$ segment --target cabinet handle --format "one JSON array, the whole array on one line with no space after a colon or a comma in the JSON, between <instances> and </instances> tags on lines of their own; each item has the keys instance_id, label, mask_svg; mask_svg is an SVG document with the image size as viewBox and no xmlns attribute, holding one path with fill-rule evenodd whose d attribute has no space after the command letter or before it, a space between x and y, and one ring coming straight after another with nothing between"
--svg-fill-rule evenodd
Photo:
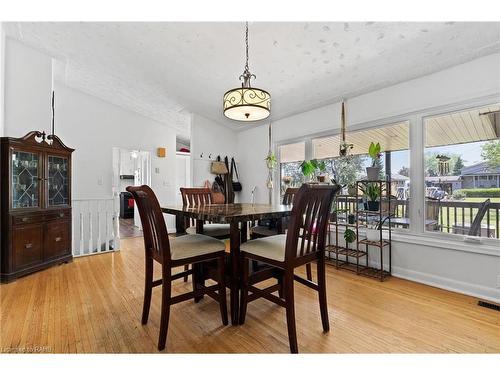
<instances>
[{"instance_id":1,"label":"cabinet handle","mask_svg":"<svg viewBox=\"0 0 500 375\"><path fill-rule=\"evenodd\" d=\"M56 237L55 240L55 242L60 242L62 238L60 237Z\"/></svg>"},{"instance_id":2,"label":"cabinet handle","mask_svg":"<svg viewBox=\"0 0 500 375\"><path fill-rule=\"evenodd\" d=\"M32 248L32 243L28 243L26 244L25 245L26 250L27 249Z\"/></svg>"},{"instance_id":3,"label":"cabinet handle","mask_svg":"<svg viewBox=\"0 0 500 375\"><path fill-rule=\"evenodd\" d=\"M28 217L24 217L20 220L23 222L27 222L28 221Z\"/></svg>"}]
</instances>

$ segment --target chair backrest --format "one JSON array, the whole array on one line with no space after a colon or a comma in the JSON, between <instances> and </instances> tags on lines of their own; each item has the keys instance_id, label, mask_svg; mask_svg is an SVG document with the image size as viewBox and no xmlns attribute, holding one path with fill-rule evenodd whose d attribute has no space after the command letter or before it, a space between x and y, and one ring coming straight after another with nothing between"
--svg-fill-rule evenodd
<instances>
[{"instance_id":1,"label":"chair backrest","mask_svg":"<svg viewBox=\"0 0 500 375\"><path fill-rule=\"evenodd\" d=\"M289 205L293 204L294 198L299 189L300 188L287 188L283 197L282 204L285 205Z\"/></svg>"},{"instance_id":2,"label":"chair backrest","mask_svg":"<svg viewBox=\"0 0 500 375\"><path fill-rule=\"evenodd\" d=\"M468 235L473 236L477 236L480 231L481 227L481 223L487 211L490 204L490 199L486 199L481 205L471 225Z\"/></svg>"},{"instance_id":3,"label":"chair backrest","mask_svg":"<svg viewBox=\"0 0 500 375\"><path fill-rule=\"evenodd\" d=\"M331 206L335 196L341 189L341 185L312 185L304 184L298 191L295 197L286 239L285 262L292 262L296 259L316 252L324 250L328 222Z\"/></svg>"},{"instance_id":4,"label":"chair backrest","mask_svg":"<svg viewBox=\"0 0 500 375\"><path fill-rule=\"evenodd\" d=\"M180 190L182 196L183 206L199 206L213 203L212 202L212 198L211 191L209 188L187 188L181 187Z\"/></svg>"},{"instance_id":5,"label":"chair backrest","mask_svg":"<svg viewBox=\"0 0 500 375\"><path fill-rule=\"evenodd\" d=\"M210 188L187 188L181 187L180 189L182 197L183 205L188 206L194 207L212 204L212 196ZM196 226L196 219L186 219L186 225L191 226Z\"/></svg>"},{"instance_id":6,"label":"chair backrest","mask_svg":"<svg viewBox=\"0 0 500 375\"><path fill-rule=\"evenodd\" d=\"M152 257L163 264L170 259L170 247L167 229L161 208L156 196L150 187L146 185L140 186L129 186L125 189L131 193L136 203L139 213L141 221L143 233L146 254L146 258Z\"/></svg>"}]
</instances>

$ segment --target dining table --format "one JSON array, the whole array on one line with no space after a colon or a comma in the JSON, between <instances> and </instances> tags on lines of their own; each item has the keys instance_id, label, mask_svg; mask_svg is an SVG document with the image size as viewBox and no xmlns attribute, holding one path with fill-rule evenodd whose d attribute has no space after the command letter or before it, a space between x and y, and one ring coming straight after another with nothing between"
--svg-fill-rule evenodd
<instances>
[{"instance_id":1,"label":"dining table","mask_svg":"<svg viewBox=\"0 0 500 375\"><path fill-rule=\"evenodd\" d=\"M283 222L284 218L291 215L292 205L255 204L251 203L231 203L229 204L210 204L194 206L188 206L182 205L161 207L163 213L168 214L175 215L176 219L176 235L182 235L186 233L186 224L191 219L196 220L196 233L203 234L203 223L221 223L229 224L230 228L229 246L230 274L230 297L231 319L232 325L238 325L239 319L240 293L241 288L240 275L240 244L247 241L248 237L248 224L259 220L274 219L277 223L278 233L284 233Z\"/></svg>"}]
</instances>

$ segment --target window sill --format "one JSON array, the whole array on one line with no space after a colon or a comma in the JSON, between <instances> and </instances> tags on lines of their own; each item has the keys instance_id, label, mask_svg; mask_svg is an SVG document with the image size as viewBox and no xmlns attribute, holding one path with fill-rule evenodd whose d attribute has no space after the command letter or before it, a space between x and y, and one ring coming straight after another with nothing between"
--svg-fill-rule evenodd
<instances>
[{"instance_id":1,"label":"window sill","mask_svg":"<svg viewBox=\"0 0 500 375\"><path fill-rule=\"evenodd\" d=\"M441 248L449 250L460 251L500 257L500 251L498 245L483 242L481 243L467 243L463 241L463 236L455 239L445 238L439 238L436 236L420 234L396 232L393 232L392 237L393 241L427 246Z\"/></svg>"}]
</instances>

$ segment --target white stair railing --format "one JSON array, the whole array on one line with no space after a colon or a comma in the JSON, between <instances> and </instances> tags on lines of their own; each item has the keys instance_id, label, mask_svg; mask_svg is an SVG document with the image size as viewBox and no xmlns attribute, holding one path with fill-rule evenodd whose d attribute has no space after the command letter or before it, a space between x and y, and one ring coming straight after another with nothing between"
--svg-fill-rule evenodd
<instances>
[{"instance_id":1,"label":"white stair railing","mask_svg":"<svg viewBox=\"0 0 500 375\"><path fill-rule=\"evenodd\" d=\"M119 250L120 243L119 228L119 213L118 206L114 198L106 198L102 199L80 199L72 200L72 252L74 257L97 254Z\"/></svg>"}]
</instances>

